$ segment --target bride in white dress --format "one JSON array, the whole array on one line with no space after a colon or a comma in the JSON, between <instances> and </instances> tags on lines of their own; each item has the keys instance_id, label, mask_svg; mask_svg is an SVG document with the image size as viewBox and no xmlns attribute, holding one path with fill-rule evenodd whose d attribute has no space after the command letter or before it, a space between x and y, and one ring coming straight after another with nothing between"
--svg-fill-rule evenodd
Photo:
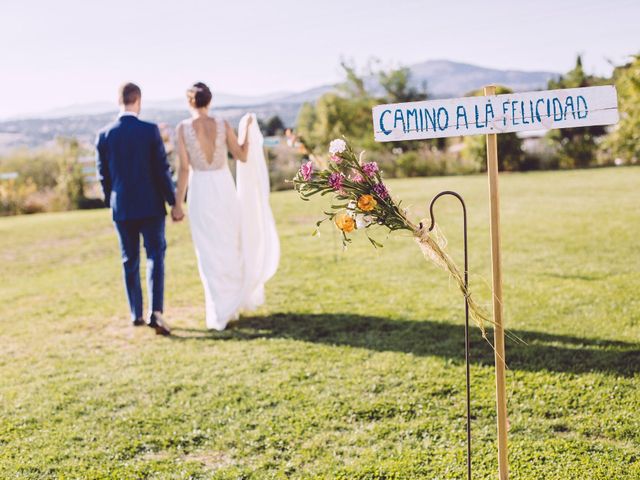
<instances>
[{"instance_id":1,"label":"bride in white dress","mask_svg":"<svg viewBox=\"0 0 640 480\"><path fill-rule=\"evenodd\" d=\"M173 220L180 221L184 216L182 205L189 186L188 207L189 221L205 296L207 328L223 330L229 321L238 317L240 310L253 310L264 302L264 283L275 274L279 261L279 241L269 203L269 179L263 151L263 138L253 114L245 115L239 125L240 140L226 121L208 114L212 96L208 86L197 82L187 93L193 117L180 123L177 129L179 164L176 205L172 210ZM228 152L237 160L236 184L229 168Z\"/></svg>"}]
</instances>

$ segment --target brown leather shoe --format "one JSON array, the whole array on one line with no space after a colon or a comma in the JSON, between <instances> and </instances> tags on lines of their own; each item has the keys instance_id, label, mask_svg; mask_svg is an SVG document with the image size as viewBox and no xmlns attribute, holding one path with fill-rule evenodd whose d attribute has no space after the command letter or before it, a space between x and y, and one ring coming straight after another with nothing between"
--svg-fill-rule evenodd
<instances>
[{"instance_id":1,"label":"brown leather shoe","mask_svg":"<svg viewBox=\"0 0 640 480\"><path fill-rule=\"evenodd\" d=\"M156 334L159 335L167 336L171 335L171 331L169 326L164 320L161 312L153 312L150 316L149 320L147 325L155 330Z\"/></svg>"}]
</instances>

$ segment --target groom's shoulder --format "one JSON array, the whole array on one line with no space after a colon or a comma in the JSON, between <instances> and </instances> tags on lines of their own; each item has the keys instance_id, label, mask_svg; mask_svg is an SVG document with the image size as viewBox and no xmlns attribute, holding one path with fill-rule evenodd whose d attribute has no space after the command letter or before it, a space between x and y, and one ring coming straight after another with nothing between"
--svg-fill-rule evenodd
<instances>
[{"instance_id":1,"label":"groom's shoulder","mask_svg":"<svg viewBox=\"0 0 640 480\"><path fill-rule=\"evenodd\" d=\"M159 129L158 125L152 122L145 121L143 120L139 120L138 123L141 127L147 130L152 131L159 130Z\"/></svg>"},{"instance_id":2,"label":"groom's shoulder","mask_svg":"<svg viewBox=\"0 0 640 480\"><path fill-rule=\"evenodd\" d=\"M106 135L113 130L117 128L119 124L119 120L115 120L110 122L104 126L98 131L98 135L100 136L102 135Z\"/></svg>"},{"instance_id":3,"label":"groom's shoulder","mask_svg":"<svg viewBox=\"0 0 640 480\"><path fill-rule=\"evenodd\" d=\"M109 123L100 129L97 134L96 138L96 142L100 142L104 141L109 137L112 132L118 128L119 123L117 120Z\"/></svg>"}]
</instances>

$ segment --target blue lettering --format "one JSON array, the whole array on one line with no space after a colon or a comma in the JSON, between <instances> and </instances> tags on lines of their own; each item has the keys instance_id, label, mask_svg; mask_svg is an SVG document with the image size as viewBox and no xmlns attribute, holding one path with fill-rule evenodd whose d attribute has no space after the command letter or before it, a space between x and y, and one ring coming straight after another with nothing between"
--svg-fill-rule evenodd
<instances>
[{"instance_id":1,"label":"blue lettering","mask_svg":"<svg viewBox=\"0 0 640 480\"><path fill-rule=\"evenodd\" d=\"M565 121L567 117L567 113L570 107L571 110L571 114L574 119L576 118L575 115L575 111L574 107L573 98L572 96L568 96L565 101L564 116Z\"/></svg>"},{"instance_id":2,"label":"blue lettering","mask_svg":"<svg viewBox=\"0 0 640 480\"><path fill-rule=\"evenodd\" d=\"M535 112L538 122L542 122L542 119L540 115L539 109L539 105L540 103L544 104L545 103L544 99L539 99L536 101L535 108Z\"/></svg>"},{"instance_id":3,"label":"blue lettering","mask_svg":"<svg viewBox=\"0 0 640 480\"><path fill-rule=\"evenodd\" d=\"M534 112L533 101L531 100L529 100L530 111L530 115L531 123L535 123L535 117Z\"/></svg>"},{"instance_id":4,"label":"blue lettering","mask_svg":"<svg viewBox=\"0 0 640 480\"><path fill-rule=\"evenodd\" d=\"M406 127L404 118L401 109L397 109L395 110L394 119L394 129L397 129L398 120L399 121L403 124L402 125L403 132L407 133L406 132Z\"/></svg>"},{"instance_id":5,"label":"blue lettering","mask_svg":"<svg viewBox=\"0 0 640 480\"><path fill-rule=\"evenodd\" d=\"M436 124L436 112L435 108L433 108L431 113L428 109L424 109L425 117L425 130L428 131L429 127L428 122L430 121L432 126L432 130L436 130L437 129Z\"/></svg>"},{"instance_id":6,"label":"blue lettering","mask_svg":"<svg viewBox=\"0 0 640 480\"><path fill-rule=\"evenodd\" d=\"M438 110L438 125L441 131L442 130L446 130L448 127L449 120L449 116L448 112L445 107L440 107ZM441 113L442 113L444 112L445 118L445 120L444 127L441 121Z\"/></svg>"},{"instance_id":7,"label":"blue lettering","mask_svg":"<svg viewBox=\"0 0 640 480\"><path fill-rule=\"evenodd\" d=\"M553 117L554 121L561 121L563 118L563 109L562 104L558 98L554 97L552 101L553 107ZM558 114L559 116L556 115Z\"/></svg>"},{"instance_id":8,"label":"blue lettering","mask_svg":"<svg viewBox=\"0 0 640 480\"><path fill-rule=\"evenodd\" d=\"M545 115L549 118L551 118L551 104L550 99L547 99L546 104L547 102L547 115Z\"/></svg>"},{"instance_id":9,"label":"blue lettering","mask_svg":"<svg viewBox=\"0 0 640 480\"><path fill-rule=\"evenodd\" d=\"M484 125L480 122L479 115L479 110L477 105L474 105L475 118L475 122L476 128L483 128L487 125L485 123Z\"/></svg>"},{"instance_id":10,"label":"blue lettering","mask_svg":"<svg viewBox=\"0 0 640 480\"><path fill-rule=\"evenodd\" d=\"M468 121L467 117L466 108L461 105L457 107L456 112L456 129L459 129L460 125L460 119L463 118L464 120L465 128L468 129Z\"/></svg>"},{"instance_id":11,"label":"blue lettering","mask_svg":"<svg viewBox=\"0 0 640 480\"><path fill-rule=\"evenodd\" d=\"M588 108L586 100L582 95L578 95L576 99L577 116L580 119L586 118L588 114ZM580 107L580 103L581 99L584 105L584 109L582 111ZM583 114L585 115L581 115L581 112L585 113Z\"/></svg>"},{"instance_id":12,"label":"blue lettering","mask_svg":"<svg viewBox=\"0 0 640 480\"><path fill-rule=\"evenodd\" d=\"M524 103L522 100L520 103L522 119L522 123L525 124L530 124L530 122L526 121L526 115L524 111Z\"/></svg>"},{"instance_id":13,"label":"blue lettering","mask_svg":"<svg viewBox=\"0 0 640 480\"><path fill-rule=\"evenodd\" d=\"M424 121L423 110L421 109L417 110L419 111L420 127L420 128L421 133L424 129Z\"/></svg>"},{"instance_id":14,"label":"blue lettering","mask_svg":"<svg viewBox=\"0 0 640 480\"><path fill-rule=\"evenodd\" d=\"M489 122L493 120L495 115L494 114L493 108L491 102L487 102L485 106L485 125L488 126Z\"/></svg>"},{"instance_id":15,"label":"blue lettering","mask_svg":"<svg viewBox=\"0 0 640 480\"><path fill-rule=\"evenodd\" d=\"M392 112L389 110L384 110L380 116L379 123L381 132L385 135L389 135L392 131L390 130L385 129L384 122L384 118L385 114L389 114Z\"/></svg>"},{"instance_id":16,"label":"blue lettering","mask_svg":"<svg viewBox=\"0 0 640 480\"><path fill-rule=\"evenodd\" d=\"M502 105L503 115L503 126L506 126L507 114L509 106L509 101L504 101Z\"/></svg>"},{"instance_id":17,"label":"blue lettering","mask_svg":"<svg viewBox=\"0 0 640 480\"><path fill-rule=\"evenodd\" d=\"M512 125L519 125L516 121L516 104L519 102L517 101L512 101L511 104L512 123Z\"/></svg>"},{"instance_id":18,"label":"blue lettering","mask_svg":"<svg viewBox=\"0 0 640 480\"><path fill-rule=\"evenodd\" d=\"M416 108L411 110L407 110L406 112L407 118L406 123L407 121L407 130L405 133L412 131L411 126L411 119L413 116L415 127L414 131L418 131L417 118L417 112Z\"/></svg>"}]
</instances>

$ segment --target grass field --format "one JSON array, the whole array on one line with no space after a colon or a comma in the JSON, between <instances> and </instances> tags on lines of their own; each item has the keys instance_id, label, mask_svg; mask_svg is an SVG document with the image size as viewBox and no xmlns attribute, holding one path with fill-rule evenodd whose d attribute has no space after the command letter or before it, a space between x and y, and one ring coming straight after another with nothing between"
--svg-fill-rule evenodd
<instances>
[{"instance_id":1,"label":"grass field","mask_svg":"<svg viewBox=\"0 0 640 480\"><path fill-rule=\"evenodd\" d=\"M277 276L268 284L268 303L231 330L213 334L204 329L203 299L187 224L168 225L167 315L177 334L168 340L129 326L115 233L107 210L0 218L0 479L18 478L411 479L458 479L465 475L463 312L460 294L444 273L423 260L414 242L404 236L391 236L379 252L360 239L344 254L331 227L318 238L309 236L322 205L300 202L292 191L271 197L282 241L282 262ZM506 175L501 178L505 315L508 328L528 344L507 343L511 479L640 479L640 167L584 171ZM424 215L430 196L445 188L463 193L469 208L472 287L481 302L489 303L489 246L486 178L477 176L391 181L392 193L406 201L416 216ZM495 406L492 350L474 330L472 345L474 470L476 479L496 478ZM457 259L461 251L459 208L453 199L442 199L436 210Z\"/></svg>"}]
</instances>

